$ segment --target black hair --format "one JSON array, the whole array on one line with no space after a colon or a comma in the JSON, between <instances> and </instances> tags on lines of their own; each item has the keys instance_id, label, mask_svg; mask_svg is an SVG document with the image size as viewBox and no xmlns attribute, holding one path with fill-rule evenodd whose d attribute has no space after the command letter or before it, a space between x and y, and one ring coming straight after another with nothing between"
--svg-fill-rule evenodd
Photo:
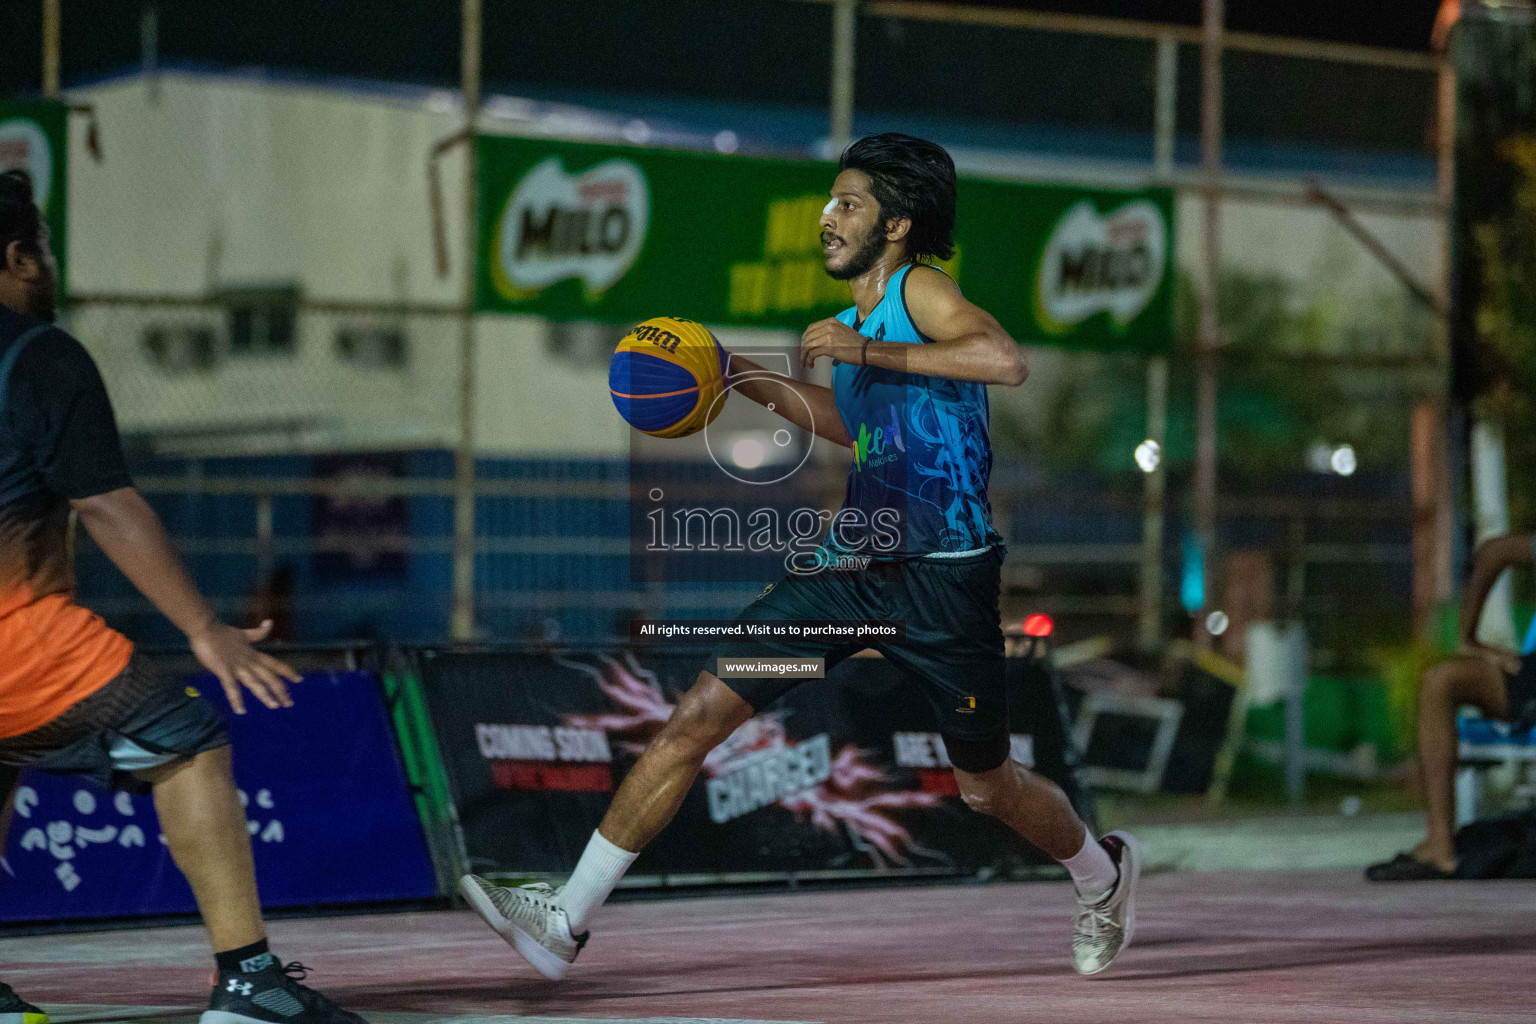
<instances>
[{"instance_id":1,"label":"black hair","mask_svg":"<svg viewBox=\"0 0 1536 1024\"><path fill-rule=\"evenodd\" d=\"M871 178L870 192L880 205L882 218L910 219L911 226L906 237L907 251L914 261L947 260L954 254L953 236L956 218L956 172L952 158L940 145L901 133L885 133L858 139L842 152L838 170L860 170Z\"/></svg>"},{"instance_id":2,"label":"black hair","mask_svg":"<svg viewBox=\"0 0 1536 1024\"><path fill-rule=\"evenodd\" d=\"M21 170L8 170L0 174L0 269L6 264L6 252L12 242L20 241L28 251L38 251L42 225L40 212L35 204L33 185L30 175Z\"/></svg>"}]
</instances>

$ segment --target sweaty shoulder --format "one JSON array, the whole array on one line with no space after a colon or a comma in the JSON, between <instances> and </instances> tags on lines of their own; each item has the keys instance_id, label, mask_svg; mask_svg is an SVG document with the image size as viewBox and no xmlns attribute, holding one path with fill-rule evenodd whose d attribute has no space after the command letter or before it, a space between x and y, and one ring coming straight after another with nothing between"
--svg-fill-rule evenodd
<instances>
[{"instance_id":1,"label":"sweaty shoulder","mask_svg":"<svg viewBox=\"0 0 1536 1024\"><path fill-rule=\"evenodd\" d=\"M914 327L925 341L931 341L936 328L952 316L965 301L956 282L940 269L923 264L914 264L905 274L901 284L903 304Z\"/></svg>"},{"instance_id":2,"label":"sweaty shoulder","mask_svg":"<svg viewBox=\"0 0 1536 1024\"><path fill-rule=\"evenodd\" d=\"M916 293L922 295L948 294L959 295L960 290L956 281L940 268L926 264L918 263L911 266L904 282L904 288L909 297Z\"/></svg>"}]
</instances>

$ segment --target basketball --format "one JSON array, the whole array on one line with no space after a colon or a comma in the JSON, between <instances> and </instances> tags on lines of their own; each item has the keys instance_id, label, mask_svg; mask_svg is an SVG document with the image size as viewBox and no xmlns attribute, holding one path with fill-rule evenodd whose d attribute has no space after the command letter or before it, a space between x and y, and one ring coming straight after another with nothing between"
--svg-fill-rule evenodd
<instances>
[{"instance_id":1,"label":"basketball","mask_svg":"<svg viewBox=\"0 0 1536 1024\"><path fill-rule=\"evenodd\" d=\"M681 438L707 427L723 406L724 373L729 357L709 330L694 321L673 317L656 317L639 324L622 338L609 364L610 395L621 416L636 429L660 438Z\"/></svg>"}]
</instances>

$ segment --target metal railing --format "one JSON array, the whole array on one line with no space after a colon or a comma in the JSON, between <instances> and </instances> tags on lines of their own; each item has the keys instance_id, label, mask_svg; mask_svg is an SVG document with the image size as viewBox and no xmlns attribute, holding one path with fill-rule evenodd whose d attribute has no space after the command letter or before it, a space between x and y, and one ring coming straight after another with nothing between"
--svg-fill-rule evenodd
<instances>
[{"instance_id":1,"label":"metal railing","mask_svg":"<svg viewBox=\"0 0 1536 1024\"><path fill-rule=\"evenodd\" d=\"M417 637L446 627L451 598L447 569L454 547L448 508L456 493L450 478L340 478L157 475L140 477L138 488L163 510L174 539L221 613L249 614L261 588L277 568L328 553L368 556L391 553L409 558L417 569L379 588L319 582L290 594L290 613L345 619L349 609L361 616L385 607L415 615ZM677 585L633 583L628 576L631 541L600 506L630 501L629 485L622 481L518 477L497 479L477 478L477 503L513 498L561 504L559 536L532 528L548 520L530 511L520 527L476 536L474 549L483 574L476 587L477 637L520 640L547 620L560 622L563 639L608 640L618 631L615 615L626 611L645 615L732 613L754 598L760 584ZM1030 511L1062 501L1062 492L1018 485L1004 478L992 490L998 523L1010 545L1005 575L1005 609L1044 610L1061 618L1069 633L1075 616L1130 639L1143 606L1138 592L1141 543L1032 540ZM1310 577L1329 568L1400 571L1412 560L1409 542L1392 539L1407 513L1399 501L1363 499L1323 500L1283 497L1233 497L1223 503L1224 516L1267 523L1286 611L1333 610L1352 600L1352 593L1322 587ZM439 530L316 536L280 524L279 502L319 498L394 498L435 503ZM81 534L82 592L88 604L106 616L133 619L153 614L147 603L126 589L104 586L105 561ZM213 532L179 530L176 502L236 498L250 503L242 514L222 516ZM1139 522L1140 504L1134 491L1100 491L1091 503L1077 502L1086 520ZM1168 607L1175 607L1177 566L1162 567ZM1354 524L1360 540L1328 540L1341 524ZM437 566L436 583L412 582L422 564ZM558 583L518 582L518 576L558 575ZM1397 594L1407 618L1410 598ZM836 471L822 470L834 486ZM306 634L303 639L337 639Z\"/></svg>"}]
</instances>

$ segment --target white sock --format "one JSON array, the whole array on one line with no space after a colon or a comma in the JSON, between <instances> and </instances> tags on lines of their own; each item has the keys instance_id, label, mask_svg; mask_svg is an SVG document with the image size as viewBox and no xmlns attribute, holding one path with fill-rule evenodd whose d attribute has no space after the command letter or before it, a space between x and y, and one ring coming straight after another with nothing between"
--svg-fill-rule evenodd
<instances>
[{"instance_id":1,"label":"white sock","mask_svg":"<svg viewBox=\"0 0 1536 1024\"><path fill-rule=\"evenodd\" d=\"M607 840L595 830L574 871L561 893L560 902L568 917L572 935L580 934L589 919L606 900L638 854L625 851Z\"/></svg>"},{"instance_id":2,"label":"white sock","mask_svg":"<svg viewBox=\"0 0 1536 1024\"><path fill-rule=\"evenodd\" d=\"M1070 873L1079 894L1090 901L1100 899L1112 889L1118 880L1118 870L1109 856L1091 833L1085 830L1085 843L1077 854L1061 862Z\"/></svg>"}]
</instances>

